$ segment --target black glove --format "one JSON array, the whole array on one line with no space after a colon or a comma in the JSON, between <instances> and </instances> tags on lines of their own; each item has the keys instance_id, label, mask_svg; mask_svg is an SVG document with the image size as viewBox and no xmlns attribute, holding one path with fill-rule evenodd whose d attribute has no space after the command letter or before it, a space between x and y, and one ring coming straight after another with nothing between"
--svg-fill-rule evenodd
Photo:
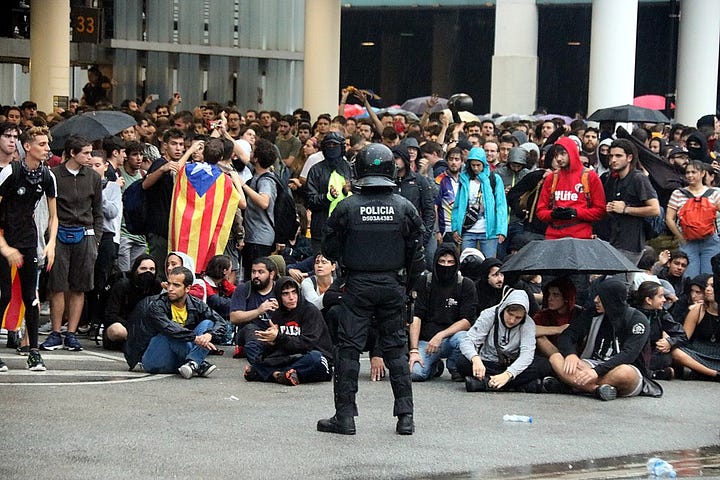
<instances>
[{"instance_id":1,"label":"black glove","mask_svg":"<svg viewBox=\"0 0 720 480\"><path fill-rule=\"evenodd\" d=\"M569 220L577 217L577 213L576 209L568 207L555 207L551 212L551 218L558 220Z\"/></svg>"}]
</instances>

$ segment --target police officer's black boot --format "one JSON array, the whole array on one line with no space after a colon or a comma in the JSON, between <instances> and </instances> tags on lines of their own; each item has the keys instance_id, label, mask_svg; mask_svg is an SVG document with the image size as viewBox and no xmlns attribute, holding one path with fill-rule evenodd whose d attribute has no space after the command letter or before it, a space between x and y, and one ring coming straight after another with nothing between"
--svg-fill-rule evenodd
<instances>
[{"instance_id":1,"label":"police officer's black boot","mask_svg":"<svg viewBox=\"0 0 720 480\"><path fill-rule=\"evenodd\" d=\"M411 435L414 433L415 427L413 419L413 414L403 414L398 416L396 427L396 433L400 435Z\"/></svg>"},{"instance_id":2,"label":"police officer's black boot","mask_svg":"<svg viewBox=\"0 0 720 480\"><path fill-rule=\"evenodd\" d=\"M328 419L322 419L317 422L317 430L321 432L333 433L345 435L355 435L356 431L354 417L348 416L340 416L336 414L332 417Z\"/></svg>"}]
</instances>

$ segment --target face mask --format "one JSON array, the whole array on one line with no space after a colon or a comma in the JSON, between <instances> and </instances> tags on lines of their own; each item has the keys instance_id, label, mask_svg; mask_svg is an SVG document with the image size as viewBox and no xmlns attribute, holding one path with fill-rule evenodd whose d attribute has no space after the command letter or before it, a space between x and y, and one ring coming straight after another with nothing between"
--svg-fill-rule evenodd
<instances>
[{"instance_id":1,"label":"face mask","mask_svg":"<svg viewBox=\"0 0 720 480\"><path fill-rule=\"evenodd\" d=\"M451 284L454 280L456 273L457 269L457 265L447 266L435 265L436 273L438 282L443 286L447 286Z\"/></svg>"},{"instance_id":2,"label":"face mask","mask_svg":"<svg viewBox=\"0 0 720 480\"><path fill-rule=\"evenodd\" d=\"M603 167L608 168L609 166L608 157L610 156L607 154L598 153L598 157L600 162L603 166Z\"/></svg>"},{"instance_id":3,"label":"face mask","mask_svg":"<svg viewBox=\"0 0 720 480\"><path fill-rule=\"evenodd\" d=\"M338 159L342 157L342 149L340 145L327 146L323 148L323 154L326 159Z\"/></svg>"},{"instance_id":4,"label":"face mask","mask_svg":"<svg viewBox=\"0 0 720 480\"><path fill-rule=\"evenodd\" d=\"M152 272L146 271L136 275L135 286L144 291L150 290L154 286L156 278L156 275Z\"/></svg>"}]
</instances>

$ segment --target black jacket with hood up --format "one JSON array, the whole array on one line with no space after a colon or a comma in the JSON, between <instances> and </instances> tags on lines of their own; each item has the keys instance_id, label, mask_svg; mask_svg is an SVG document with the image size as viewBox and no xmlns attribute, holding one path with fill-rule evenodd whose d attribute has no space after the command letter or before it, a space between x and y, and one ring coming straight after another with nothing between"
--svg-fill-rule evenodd
<instances>
[{"instance_id":1,"label":"black jacket with hood up","mask_svg":"<svg viewBox=\"0 0 720 480\"><path fill-rule=\"evenodd\" d=\"M420 340L429 341L433 336L461 319L466 319L470 326L476 319L477 298L473 281L462 277L459 271L459 260L456 248L453 244L441 244L435 254L432 275L428 286L428 273L421 275L416 285L417 297L415 304L415 317L421 319ZM454 271L448 276L452 280L442 283L438 274L438 259L449 252L455 259Z\"/></svg>"},{"instance_id":2,"label":"black jacket with hood up","mask_svg":"<svg viewBox=\"0 0 720 480\"><path fill-rule=\"evenodd\" d=\"M624 364L635 365L643 375L647 375L647 362L649 358L644 357L644 351L648 342L650 331L648 319L639 311L627 305L627 287L619 280L610 278L598 284L598 294L605 310L603 314L593 316L592 311L573 319L568 327L558 338L557 347L563 355L577 354L583 358L590 358L601 362L594 368L599 377L604 375L617 366ZM589 336L599 321L599 326L593 345L587 346Z\"/></svg>"},{"instance_id":3,"label":"black jacket with hood up","mask_svg":"<svg viewBox=\"0 0 720 480\"><path fill-rule=\"evenodd\" d=\"M425 229L423 236L423 245L427 244L434 229L435 216L434 205L434 200L432 188L429 184L427 178L412 171L410 165L410 159L408 149L403 145L399 145L392 148L393 153L396 158L398 157L405 163L405 176L396 180L397 187L394 189L394 193L401 195L410 201L415 207L422 218Z\"/></svg>"},{"instance_id":4,"label":"black jacket with hood up","mask_svg":"<svg viewBox=\"0 0 720 480\"><path fill-rule=\"evenodd\" d=\"M271 321L279 327L279 332L274 344L264 344L265 350L263 357L278 356L288 356L298 354L305 354L313 350L319 350L327 359L332 360L332 343L327 326L319 309L303 298L300 286L293 278L285 276L280 278L276 283L274 292L280 306L271 316ZM282 290L290 283L296 287L298 292L298 302L295 309L289 311L282 303Z\"/></svg>"}]
</instances>

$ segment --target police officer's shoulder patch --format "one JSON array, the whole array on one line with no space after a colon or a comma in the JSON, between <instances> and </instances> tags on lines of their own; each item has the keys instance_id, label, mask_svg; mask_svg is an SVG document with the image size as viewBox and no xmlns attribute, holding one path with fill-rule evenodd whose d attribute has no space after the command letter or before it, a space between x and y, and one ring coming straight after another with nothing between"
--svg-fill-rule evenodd
<instances>
[{"instance_id":1,"label":"police officer's shoulder patch","mask_svg":"<svg viewBox=\"0 0 720 480\"><path fill-rule=\"evenodd\" d=\"M640 322L637 323L632 326L632 334L637 335L641 335L645 333L646 328L644 324Z\"/></svg>"}]
</instances>

